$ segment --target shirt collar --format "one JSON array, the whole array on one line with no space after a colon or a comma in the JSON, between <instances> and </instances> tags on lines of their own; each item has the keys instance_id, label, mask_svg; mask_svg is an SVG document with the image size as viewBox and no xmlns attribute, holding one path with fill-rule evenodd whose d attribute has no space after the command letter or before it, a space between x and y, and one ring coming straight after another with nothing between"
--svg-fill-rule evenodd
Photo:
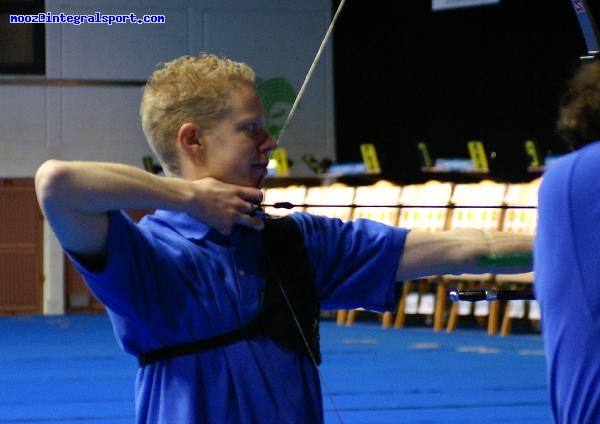
<instances>
[{"instance_id":1,"label":"shirt collar","mask_svg":"<svg viewBox=\"0 0 600 424\"><path fill-rule=\"evenodd\" d=\"M203 239L207 236L211 229L208 225L186 213L164 210L157 210L153 215L165 224L170 227L187 239L194 240L199 240Z\"/></svg>"}]
</instances>

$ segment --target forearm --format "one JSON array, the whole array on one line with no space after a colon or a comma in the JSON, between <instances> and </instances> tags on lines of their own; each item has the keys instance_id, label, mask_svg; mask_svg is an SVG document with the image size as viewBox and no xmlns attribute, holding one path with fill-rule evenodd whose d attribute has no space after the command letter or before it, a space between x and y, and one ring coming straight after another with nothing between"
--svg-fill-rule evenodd
<instances>
[{"instance_id":1,"label":"forearm","mask_svg":"<svg viewBox=\"0 0 600 424\"><path fill-rule=\"evenodd\" d=\"M518 273L531 271L532 267L530 263L523 263L522 258L510 262L501 260L511 254L525 254L532 251L533 245L533 237L502 232L488 232L476 229L464 229L433 233L414 231L409 232L396 277L400 280L405 280L434 275L471 273L475 274L488 273Z\"/></svg>"},{"instance_id":2,"label":"forearm","mask_svg":"<svg viewBox=\"0 0 600 424\"><path fill-rule=\"evenodd\" d=\"M166 209L185 212L199 219L224 234L229 234L234 225L240 225L259 230L265 226L261 219L250 215L253 203L261 203L263 194L259 189L228 184L209 177L193 180L158 176L128 165L112 163L86 162L68 162L49 160L40 167L35 178L37 197L45 215L64 248L83 255L95 255L104 253L108 224L108 211L123 209Z\"/></svg>"},{"instance_id":3,"label":"forearm","mask_svg":"<svg viewBox=\"0 0 600 424\"><path fill-rule=\"evenodd\" d=\"M157 208L176 209L183 209L192 197L189 182L178 178L161 177L131 166L114 163L84 162L66 162L51 160L46 162L39 168L35 179L37 196L44 210L56 208L87 214L95 214L120 209L153 209Z\"/></svg>"},{"instance_id":4,"label":"forearm","mask_svg":"<svg viewBox=\"0 0 600 424\"><path fill-rule=\"evenodd\" d=\"M188 182L171 178L163 178L134 167L115 163L81 162L68 162L49 160L38 169L35 178L36 193L44 215L63 247L72 252L83 256L100 257L105 254L108 225L108 211L123 209L148 209L163 208L182 209L186 203Z\"/></svg>"}]
</instances>

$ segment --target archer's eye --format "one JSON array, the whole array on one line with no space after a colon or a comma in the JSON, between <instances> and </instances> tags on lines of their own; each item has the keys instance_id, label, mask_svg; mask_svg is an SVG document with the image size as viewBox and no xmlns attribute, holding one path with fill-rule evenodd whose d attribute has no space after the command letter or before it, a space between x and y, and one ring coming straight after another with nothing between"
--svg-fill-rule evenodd
<instances>
[{"instance_id":1,"label":"archer's eye","mask_svg":"<svg viewBox=\"0 0 600 424\"><path fill-rule=\"evenodd\" d=\"M242 129L244 132L254 134L257 130L257 124L255 123L248 123L243 126Z\"/></svg>"}]
</instances>

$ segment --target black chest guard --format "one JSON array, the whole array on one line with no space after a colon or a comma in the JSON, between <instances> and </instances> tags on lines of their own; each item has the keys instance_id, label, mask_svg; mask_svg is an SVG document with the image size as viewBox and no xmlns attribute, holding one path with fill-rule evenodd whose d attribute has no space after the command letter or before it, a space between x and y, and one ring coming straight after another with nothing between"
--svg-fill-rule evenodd
<instances>
[{"instance_id":1,"label":"black chest guard","mask_svg":"<svg viewBox=\"0 0 600 424\"><path fill-rule=\"evenodd\" d=\"M264 247L263 266L266 282L262 297L261 311L255 321L239 329L209 338L169 346L141 354L138 358L140 366L174 357L196 353L216 348L251 338L260 333L268 336L285 347L310 356L314 359L317 365L321 363L319 340L319 320L320 306L302 235L296 223L289 217L282 218L267 218L262 234ZM307 351L307 344L311 351Z\"/></svg>"},{"instance_id":2,"label":"black chest guard","mask_svg":"<svg viewBox=\"0 0 600 424\"><path fill-rule=\"evenodd\" d=\"M262 308L258 320L261 331L280 343L294 350L308 354L307 349L307 344L317 364L321 363L319 340L319 322L320 304L314 285L314 278L310 268L302 234L299 230L297 225L290 217L266 219L263 234L265 249L266 288L264 292Z\"/></svg>"}]
</instances>

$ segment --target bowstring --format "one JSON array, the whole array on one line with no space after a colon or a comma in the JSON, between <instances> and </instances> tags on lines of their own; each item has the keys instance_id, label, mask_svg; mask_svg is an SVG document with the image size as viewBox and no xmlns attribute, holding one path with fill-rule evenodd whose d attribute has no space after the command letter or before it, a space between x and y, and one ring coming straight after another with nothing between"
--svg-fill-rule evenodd
<instances>
[{"instance_id":1,"label":"bowstring","mask_svg":"<svg viewBox=\"0 0 600 424\"><path fill-rule=\"evenodd\" d=\"M341 0L340 4L339 4L321 43L305 77L300 89L298 92L286 119L277 138L277 143L278 145L291 120L294 115L296 110L305 91L309 81L311 78L323 52L330 38L337 20L345 4L346 0Z\"/></svg>"},{"instance_id":2,"label":"bowstring","mask_svg":"<svg viewBox=\"0 0 600 424\"><path fill-rule=\"evenodd\" d=\"M302 98L308 84L332 34L335 24L345 4L346 0L341 0L318 49L295 99L277 138L278 145L289 125ZM332 407L335 412L339 422L343 423L340 413L326 384L321 374L316 360L296 314L284 288L279 280L278 285L285 300L287 306L289 310L313 364L319 375L321 384ZM270 262L270 257L266 259Z\"/></svg>"},{"instance_id":3,"label":"bowstring","mask_svg":"<svg viewBox=\"0 0 600 424\"><path fill-rule=\"evenodd\" d=\"M325 393L337 417L339 423L343 424L341 414L335 403L326 383L321 373L316 359L296 314L293 306L277 274L274 275L282 295L294 321L296 327L300 335L309 357L319 377L320 383L323 387ZM265 257L271 269L271 272L274 272L274 268L270 256L266 250L264 251Z\"/></svg>"}]
</instances>

